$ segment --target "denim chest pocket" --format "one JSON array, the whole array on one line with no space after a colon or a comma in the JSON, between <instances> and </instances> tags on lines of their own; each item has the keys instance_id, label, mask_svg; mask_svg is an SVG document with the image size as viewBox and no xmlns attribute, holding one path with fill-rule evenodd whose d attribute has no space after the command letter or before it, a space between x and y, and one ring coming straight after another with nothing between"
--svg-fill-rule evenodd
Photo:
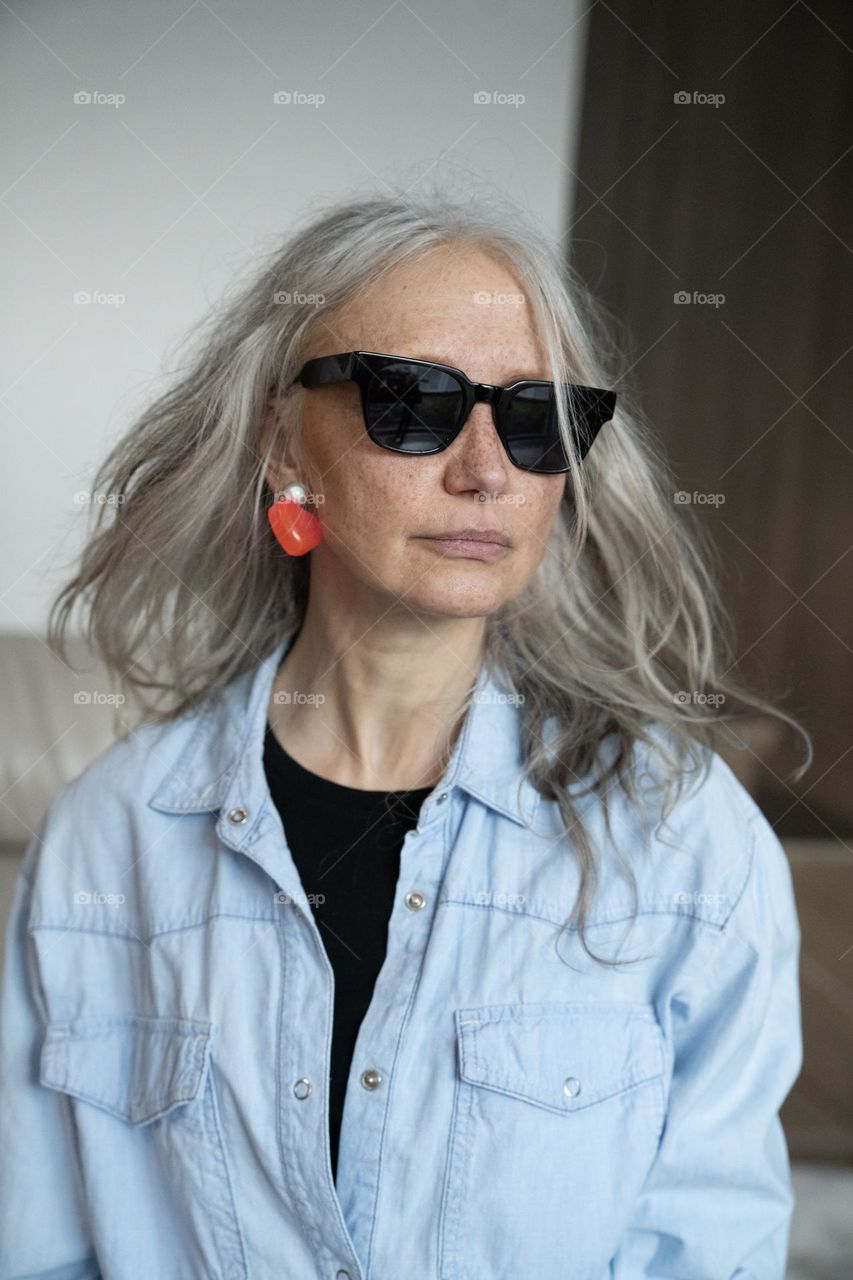
<instances>
[{"instance_id":1,"label":"denim chest pocket","mask_svg":"<svg viewBox=\"0 0 853 1280\"><path fill-rule=\"evenodd\" d=\"M181 1268L223 1280L244 1280L248 1276L244 1245L233 1196L216 1093L211 1052L213 1024L195 1019L133 1015L49 1022L40 1058L40 1084L70 1096L78 1149L96 1246L109 1258L122 1260L120 1275L147 1276L167 1258L171 1260L160 1274L183 1274Z\"/></svg>"},{"instance_id":2,"label":"denim chest pocket","mask_svg":"<svg viewBox=\"0 0 853 1280\"><path fill-rule=\"evenodd\" d=\"M665 1114L664 1039L652 1007L639 1002L585 1002L491 1005L455 1011L457 1068L453 1110L439 1226L440 1280L482 1280L486 1277L599 1280L617 1248L657 1149Z\"/></svg>"}]
</instances>

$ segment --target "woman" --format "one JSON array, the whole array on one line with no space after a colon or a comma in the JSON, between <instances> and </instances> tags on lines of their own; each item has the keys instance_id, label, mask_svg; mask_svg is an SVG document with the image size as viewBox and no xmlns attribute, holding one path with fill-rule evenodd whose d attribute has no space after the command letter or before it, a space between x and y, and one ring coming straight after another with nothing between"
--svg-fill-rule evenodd
<instances>
[{"instance_id":1,"label":"woman","mask_svg":"<svg viewBox=\"0 0 853 1280\"><path fill-rule=\"evenodd\" d=\"M786 856L770 825L712 747L714 724L759 701L724 678L720 609L706 559L644 425L607 362L594 308L542 238L513 214L430 198L355 200L308 223L233 300L181 378L135 425L101 469L96 486L114 495L51 616L51 640L59 649L74 602L88 600L92 642L146 711L141 724L110 747L55 799L25 858L9 927L2 995L2 1276L429 1280L783 1276L792 1196L779 1109L800 1069L798 923Z\"/></svg>"}]
</instances>

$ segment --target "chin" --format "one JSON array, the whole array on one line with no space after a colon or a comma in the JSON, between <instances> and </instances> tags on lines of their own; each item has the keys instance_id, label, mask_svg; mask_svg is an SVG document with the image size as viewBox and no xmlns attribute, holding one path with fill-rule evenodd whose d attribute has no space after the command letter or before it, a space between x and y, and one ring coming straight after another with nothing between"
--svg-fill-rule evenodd
<instances>
[{"instance_id":1,"label":"chin","mask_svg":"<svg viewBox=\"0 0 853 1280\"><path fill-rule=\"evenodd\" d=\"M404 596L404 604L413 610L438 617L482 617L491 615L505 603L508 597L507 589L499 589L497 583L462 581L430 585L423 578L418 585Z\"/></svg>"}]
</instances>

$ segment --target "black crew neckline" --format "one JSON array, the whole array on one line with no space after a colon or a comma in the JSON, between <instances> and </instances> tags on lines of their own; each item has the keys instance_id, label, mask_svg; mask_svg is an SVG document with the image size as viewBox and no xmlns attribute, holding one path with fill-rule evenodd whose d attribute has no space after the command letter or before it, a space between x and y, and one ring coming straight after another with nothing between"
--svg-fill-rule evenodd
<instances>
[{"instance_id":1,"label":"black crew neckline","mask_svg":"<svg viewBox=\"0 0 853 1280\"><path fill-rule=\"evenodd\" d=\"M434 789L434 785L406 790L370 790L348 786L326 778L307 768L294 758L282 745L268 720L265 733L265 749L271 750L274 756L294 773L301 777L305 784L317 790L322 790L331 797L345 799L350 802L376 803L392 796L425 798Z\"/></svg>"}]
</instances>

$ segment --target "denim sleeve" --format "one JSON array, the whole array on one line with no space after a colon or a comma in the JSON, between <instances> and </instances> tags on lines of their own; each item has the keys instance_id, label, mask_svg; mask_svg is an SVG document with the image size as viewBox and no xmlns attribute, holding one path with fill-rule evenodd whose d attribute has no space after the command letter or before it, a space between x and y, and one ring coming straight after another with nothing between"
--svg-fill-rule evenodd
<instances>
[{"instance_id":1,"label":"denim sleeve","mask_svg":"<svg viewBox=\"0 0 853 1280\"><path fill-rule=\"evenodd\" d=\"M68 1097L39 1084L39 1060L46 1027L46 1011L36 969L33 941L27 929L34 871L42 836L33 836L19 872L6 926L0 1008L0 1280L99 1280L100 1274L87 1228Z\"/></svg>"},{"instance_id":2,"label":"denim sleeve","mask_svg":"<svg viewBox=\"0 0 853 1280\"><path fill-rule=\"evenodd\" d=\"M610 1270L611 1280L784 1280L793 1197L787 1147L779 1112L803 1065L799 980L800 929L786 852L762 813L756 809L745 828L752 861L745 885L721 932L707 932L670 1001L674 1054L670 1099L658 1152Z\"/></svg>"}]
</instances>

